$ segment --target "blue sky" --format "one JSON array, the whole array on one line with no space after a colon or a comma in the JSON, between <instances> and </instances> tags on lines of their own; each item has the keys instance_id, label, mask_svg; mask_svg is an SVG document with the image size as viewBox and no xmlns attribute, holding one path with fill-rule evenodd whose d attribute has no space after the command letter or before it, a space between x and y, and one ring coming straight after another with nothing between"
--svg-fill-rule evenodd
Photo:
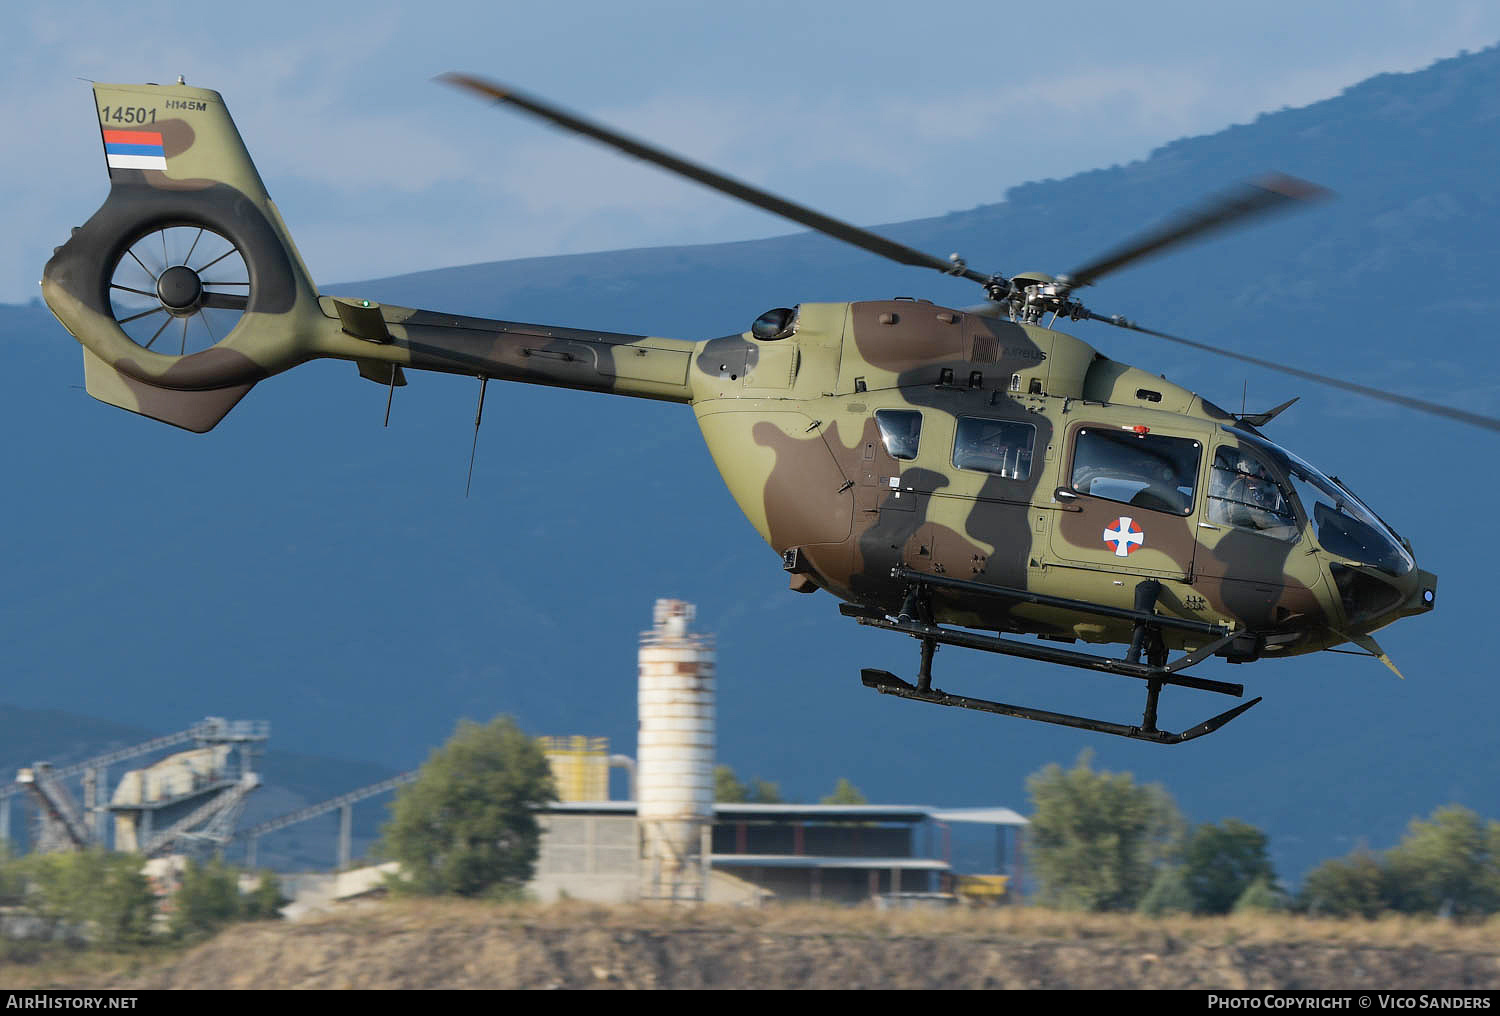
<instances>
[{"instance_id":1,"label":"blue sky","mask_svg":"<svg viewBox=\"0 0 1500 1016\"><path fill-rule=\"evenodd\" d=\"M79 80L188 82L222 92L317 279L332 282L480 261L626 247L748 239L789 231L781 221L438 85L431 78L453 68L487 75L557 101L829 213L865 224L906 220L997 201L1012 184L1138 159L1166 141L1251 120L1258 112L1317 101L1377 72L1407 70L1500 41L1500 4L1462 0L1375 0L1359 7L1278 0L1247 4L1077 2L1048 9L1031 3L751 2L734 8L658 0L623 5L586 0L557 5L433 1L420 5L263 1L255 5L77 0L65 9L26 2L12 7L0 52L6 136L24 141L0 149L0 199L12 239L0 252L0 303L29 300L49 250L99 205L106 185L86 84Z\"/></svg>"}]
</instances>

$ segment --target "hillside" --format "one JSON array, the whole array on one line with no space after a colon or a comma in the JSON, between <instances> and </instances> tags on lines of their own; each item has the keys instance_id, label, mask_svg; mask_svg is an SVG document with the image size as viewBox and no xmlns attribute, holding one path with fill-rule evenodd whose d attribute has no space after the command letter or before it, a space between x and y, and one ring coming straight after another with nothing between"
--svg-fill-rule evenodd
<instances>
[{"instance_id":1,"label":"hillside","mask_svg":"<svg viewBox=\"0 0 1500 1016\"><path fill-rule=\"evenodd\" d=\"M1164 783L1196 822L1234 816L1268 830L1279 871L1292 881L1324 857L1395 843L1408 819L1452 800L1492 817L1500 786L1492 726L1497 691L1473 644L1487 631L1495 560L1484 506L1500 498L1493 437L1093 325L1076 330L1110 355L1167 375L1223 404L1263 408L1303 395L1268 433L1343 478L1414 543L1420 564L1441 576L1436 611L1380 634L1406 682L1366 659L1329 655L1204 673L1243 682L1266 701L1216 735L1172 749L881 698L859 685L859 668L914 669L915 647L844 621L829 598L791 596L777 560L739 516L684 408L519 386L490 386L470 498L463 496L478 386L469 379L421 375L397 393L390 429L381 428L386 393L344 364L316 363L264 383L210 436L191 436L92 402L82 392L78 348L38 306L0 308L0 337L15 360L0 378L0 411L7 425L7 596L0 603L9 702L161 730L206 714L269 719L280 750L357 759L395 772L418 764L460 718L513 713L528 731L609 736L612 751L635 752L635 642L658 595L697 602L700 628L719 636L719 756L744 776L778 781L788 799L815 800L847 776L874 801L1026 807L1025 777L1093 749L1097 766ZM1170 144L1143 161L1019 187L995 204L887 228L895 239L1005 272L1066 269L1179 208L1267 168L1302 174L1336 191L1339 200L1130 269L1085 294L1091 306L1173 332L1483 412L1500 411L1500 371L1491 352L1500 291L1490 276L1500 229L1500 49L1486 49L1411 74L1378 76L1323 102ZM822 237L799 235L762 241L477 265L327 289L454 311L688 337L735 333L770 305L903 294L971 304L972 286L881 262ZM1112 679L946 650L937 663L946 690L1117 719L1139 716L1139 690ZM1163 699L1163 724L1190 726L1218 705L1173 688Z\"/></svg>"},{"instance_id":2,"label":"hillside","mask_svg":"<svg viewBox=\"0 0 1500 1016\"><path fill-rule=\"evenodd\" d=\"M617 909L569 904L544 909L427 902L380 904L306 923L241 925L176 958L142 969L140 958L102 968L79 959L71 969L0 965L0 981L15 990L49 985L146 989L301 988L930 989L1031 988L1054 989L1494 989L1500 986L1500 950L1485 929L1389 921L1345 925L1267 917L1160 921L1031 911L886 913L779 907L760 911Z\"/></svg>"}]
</instances>

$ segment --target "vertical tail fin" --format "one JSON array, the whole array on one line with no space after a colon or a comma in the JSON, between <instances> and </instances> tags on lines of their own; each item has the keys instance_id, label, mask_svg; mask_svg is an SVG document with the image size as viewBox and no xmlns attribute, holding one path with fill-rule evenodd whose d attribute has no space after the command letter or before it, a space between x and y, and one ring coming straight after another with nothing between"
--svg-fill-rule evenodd
<instances>
[{"instance_id":1,"label":"vertical tail fin","mask_svg":"<svg viewBox=\"0 0 1500 1016\"><path fill-rule=\"evenodd\" d=\"M87 389L96 399L198 432L212 428L257 381L310 358L312 342L323 321L315 288L218 92L184 86L99 85L93 88L110 188L105 204L54 253L43 274L43 297L63 325L83 343Z\"/></svg>"}]
</instances>

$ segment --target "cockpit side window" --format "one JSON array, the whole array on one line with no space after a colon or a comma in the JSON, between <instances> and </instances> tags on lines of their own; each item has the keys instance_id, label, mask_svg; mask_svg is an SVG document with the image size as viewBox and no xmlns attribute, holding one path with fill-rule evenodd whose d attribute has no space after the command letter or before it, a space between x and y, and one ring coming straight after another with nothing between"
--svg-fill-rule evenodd
<instances>
[{"instance_id":1,"label":"cockpit side window","mask_svg":"<svg viewBox=\"0 0 1500 1016\"><path fill-rule=\"evenodd\" d=\"M1202 445L1196 440L1124 430L1086 428L1079 431L1076 440L1070 482L1072 489L1089 495L1148 509L1186 515L1192 511Z\"/></svg>"},{"instance_id":2,"label":"cockpit side window","mask_svg":"<svg viewBox=\"0 0 1500 1016\"><path fill-rule=\"evenodd\" d=\"M875 415L885 448L892 457L899 460L911 460L916 458L919 450L922 419L921 412L906 410L878 410Z\"/></svg>"},{"instance_id":3,"label":"cockpit side window","mask_svg":"<svg viewBox=\"0 0 1500 1016\"><path fill-rule=\"evenodd\" d=\"M969 417L959 417L957 422L955 442L952 460L955 467L986 472L1013 480L1028 480L1031 470L1037 430L1034 425L1019 422Z\"/></svg>"},{"instance_id":4,"label":"cockpit side window","mask_svg":"<svg viewBox=\"0 0 1500 1016\"><path fill-rule=\"evenodd\" d=\"M1246 447L1222 446L1216 452L1210 474L1207 519L1211 523L1248 530L1285 541L1295 541L1300 533L1289 492L1261 457Z\"/></svg>"}]
</instances>

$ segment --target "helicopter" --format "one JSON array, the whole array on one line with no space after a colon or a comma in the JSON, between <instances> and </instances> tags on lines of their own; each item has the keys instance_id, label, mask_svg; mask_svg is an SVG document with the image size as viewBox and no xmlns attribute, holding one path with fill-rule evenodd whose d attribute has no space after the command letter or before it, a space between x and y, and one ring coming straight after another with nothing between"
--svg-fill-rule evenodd
<instances>
[{"instance_id":1,"label":"helicopter","mask_svg":"<svg viewBox=\"0 0 1500 1016\"><path fill-rule=\"evenodd\" d=\"M1254 697L1178 733L1158 726L1159 696L1168 685L1243 699L1244 685L1187 673L1212 657L1239 664L1354 645L1396 670L1371 633L1435 607L1436 576L1418 567L1410 544L1343 483L1267 437L1263 430L1291 401L1264 412L1234 414L1156 374L1113 360L1056 324L1093 320L1496 431L1499 420L1198 343L1085 308L1075 293L1130 263L1228 227L1319 200L1323 189L1292 177L1269 175L1189 211L1065 275L982 273L955 254L944 260L776 196L543 101L472 75L446 74L442 81L579 134L884 258L976 282L984 302L956 309L913 298L773 307L742 331L697 341L472 317L322 293L314 283L218 92L184 85L93 84L110 190L104 203L48 260L41 284L46 305L82 346L86 391L97 400L198 433L210 431L258 382L315 358L347 359L391 396L413 369L478 377L480 420L489 379L688 404L711 455L739 508L780 559L792 592L830 592L851 621L918 641L915 679L864 668L861 683L885 694L1169 745L1216 731L1261 701ZM1115 722L950 693L933 686L934 653L944 644L1140 680L1146 697L1140 722ZM1076 646L1125 646L1120 656Z\"/></svg>"}]
</instances>

